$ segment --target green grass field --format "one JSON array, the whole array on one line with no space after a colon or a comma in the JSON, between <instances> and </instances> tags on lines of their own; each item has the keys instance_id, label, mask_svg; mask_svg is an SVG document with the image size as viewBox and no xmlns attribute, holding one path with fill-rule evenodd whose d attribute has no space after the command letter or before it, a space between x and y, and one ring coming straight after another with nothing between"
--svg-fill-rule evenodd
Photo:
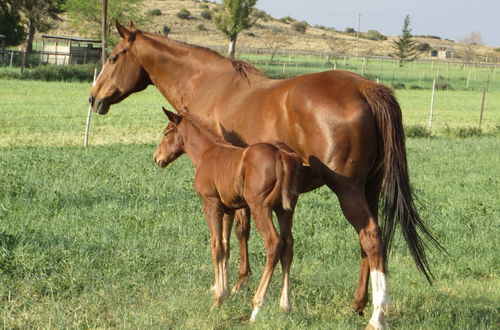
<instances>
[{"instance_id":1,"label":"green grass field","mask_svg":"<svg viewBox=\"0 0 500 330\"><path fill-rule=\"evenodd\" d=\"M213 280L208 230L202 215L201 204L192 187L193 169L185 156L163 171L150 160L155 144L134 144L85 147L63 146L0 147L0 325L4 328L149 328L227 329L238 328L305 329L353 329L365 327L370 315L371 303L364 317L354 315L349 308L356 281L358 264L358 242L354 231L343 217L334 196L325 188L301 196L295 218L294 235L296 239L294 263L292 267L292 312L287 316L278 311L280 273L277 269L264 307L255 325L247 321L251 311L251 297L258 283L264 261L264 251L261 240L253 227L250 248L253 275L246 289L226 301L220 309L211 310L212 299L209 290ZM391 255L389 283L393 304L388 319L394 329L498 329L500 318L498 306L500 295L498 240L500 211L499 207L498 140L495 136L466 139L437 138L408 140L408 151L413 183L423 204L420 208L421 215L449 252L450 256L432 253L431 261L436 280L432 287L418 273L398 235ZM232 269L236 270L238 249L233 243Z\"/></svg>"},{"instance_id":2,"label":"green grass field","mask_svg":"<svg viewBox=\"0 0 500 330\"><path fill-rule=\"evenodd\" d=\"M193 168L184 156L165 170L158 169L152 162L152 155L166 122L159 107L167 102L153 87L132 96L112 108L107 116L92 115L90 148L82 148L90 83L77 83L0 80L0 325L4 328L176 328L201 329L263 328L282 329L356 329L366 326L371 312L371 303L364 317L354 315L349 308L357 279L359 246L356 234L342 215L335 197L325 188L303 195L299 202L294 224L295 258L292 268L292 313L286 316L278 308L281 271L276 271L266 302L257 322L250 325L251 298L260 277L265 255L261 240L253 227L250 249L253 274L248 287L217 310L211 310L212 298L209 290L213 281L208 229L202 215L200 201L192 188ZM412 181L422 203L419 209L423 218L449 251L450 256L430 252L436 282L430 287L418 273L398 235L390 260L389 284L393 303L387 320L394 329L494 329L500 326L500 257L497 246L500 229L498 128L500 117L500 92L487 93L482 135L469 138L450 138L449 129L477 127L482 90L437 91L432 138L408 138L407 145ZM430 90L396 90L404 115L404 126L427 125ZM233 243L232 268L236 275L238 250Z\"/></svg>"}]
</instances>

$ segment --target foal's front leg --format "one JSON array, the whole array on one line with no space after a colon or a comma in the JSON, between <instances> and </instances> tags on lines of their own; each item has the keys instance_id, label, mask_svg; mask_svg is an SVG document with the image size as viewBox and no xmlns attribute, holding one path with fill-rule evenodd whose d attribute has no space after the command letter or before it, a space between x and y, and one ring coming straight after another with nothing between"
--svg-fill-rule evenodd
<instances>
[{"instance_id":1,"label":"foal's front leg","mask_svg":"<svg viewBox=\"0 0 500 330\"><path fill-rule=\"evenodd\" d=\"M214 268L215 283L214 302L214 307L218 307L227 297L229 295L227 274L228 259L227 261L223 241L223 216L222 205L218 199L214 198L203 198L203 206L206 220L210 230L210 243Z\"/></svg>"}]
</instances>

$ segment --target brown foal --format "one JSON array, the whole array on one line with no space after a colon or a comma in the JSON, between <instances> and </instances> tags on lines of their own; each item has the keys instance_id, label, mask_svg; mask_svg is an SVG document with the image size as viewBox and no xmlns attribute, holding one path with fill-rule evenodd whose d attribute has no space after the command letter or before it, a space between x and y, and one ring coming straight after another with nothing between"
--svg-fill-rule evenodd
<instances>
[{"instance_id":1,"label":"brown foal","mask_svg":"<svg viewBox=\"0 0 500 330\"><path fill-rule=\"evenodd\" d=\"M185 152L196 168L194 187L203 200L204 213L210 230L212 258L214 266L215 280L214 307L220 305L229 294L228 283L229 237L235 210L249 207L257 228L264 241L266 252L266 263L260 283L253 298L253 309L251 320L255 319L261 307L276 264L280 259L283 273L283 284L279 307L288 312L291 307L289 296L289 273L293 255L292 219L302 178L302 164L300 158L282 143L257 143L244 148L231 145L205 127L192 115L186 111L179 115L162 108L170 121L164 132L163 139L154 154L154 162L161 167L165 167ZM280 228L279 236L272 222L272 210L276 213Z\"/></svg>"}]
</instances>

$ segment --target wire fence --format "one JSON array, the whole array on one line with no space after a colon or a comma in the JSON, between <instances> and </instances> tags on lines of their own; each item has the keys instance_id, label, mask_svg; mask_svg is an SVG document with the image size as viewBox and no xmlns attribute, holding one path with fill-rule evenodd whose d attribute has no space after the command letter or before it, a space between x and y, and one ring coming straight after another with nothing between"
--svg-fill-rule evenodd
<instances>
[{"instance_id":1,"label":"wire fence","mask_svg":"<svg viewBox=\"0 0 500 330\"><path fill-rule=\"evenodd\" d=\"M466 63L447 61L415 61L400 67L397 61L390 58L360 57L322 53L305 53L278 52L271 61L269 55L260 50L253 53L241 50L240 58L250 61L269 76L276 78L292 77L300 74L330 70L349 70L393 87L402 106L404 123L410 133L414 127L428 132L432 130L433 135L453 134L458 131L492 133L497 135L500 125L500 83L497 76L498 65L490 63ZM18 87L14 81L0 79L0 146L23 145L84 145L88 105L86 101L91 84L79 83L42 83L35 88L41 89L39 99L26 91L34 89L33 82L25 81ZM165 99L152 87L130 97L126 101L112 107L109 115L91 117L89 145L119 143L158 143L166 119L158 108L166 103ZM67 89L75 89L74 94L70 93ZM72 109L69 116L68 108Z\"/></svg>"}]
</instances>

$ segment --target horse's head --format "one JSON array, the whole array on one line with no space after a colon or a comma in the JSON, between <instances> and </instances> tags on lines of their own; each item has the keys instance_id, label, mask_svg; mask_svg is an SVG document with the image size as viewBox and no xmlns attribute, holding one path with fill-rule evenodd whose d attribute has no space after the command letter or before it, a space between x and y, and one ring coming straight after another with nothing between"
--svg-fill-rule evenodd
<instances>
[{"instance_id":1,"label":"horse's head","mask_svg":"<svg viewBox=\"0 0 500 330\"><path fill-rule=\"evenodd\" d=\"M89 101L93 110L101 114L105 114L108 112L110 105L120 102L132 93L140 91L146 88L151 82L148 74L140 64L134 55L132 49L138 31L131 22L127 29L116 20L116 27L121 37L119 42L110 54L95 83L91 90Z\"/></svg>"},{"instance_id":2,"label":"horse's head","mask_svg":"<svg viewBox=\"0 0 500 330\"><path fill-rule=\"evenodd\" d=\"M178 132L178 126L182 120L182 117L174 113L169 111L162 107L163 110L169 120L168 124L164 131L162 140L160 144L154 153L153 158L155 163L159 166L163 168L165 167L184 153L184 145L181 137Z\"/></svg>"}]
</instances>

